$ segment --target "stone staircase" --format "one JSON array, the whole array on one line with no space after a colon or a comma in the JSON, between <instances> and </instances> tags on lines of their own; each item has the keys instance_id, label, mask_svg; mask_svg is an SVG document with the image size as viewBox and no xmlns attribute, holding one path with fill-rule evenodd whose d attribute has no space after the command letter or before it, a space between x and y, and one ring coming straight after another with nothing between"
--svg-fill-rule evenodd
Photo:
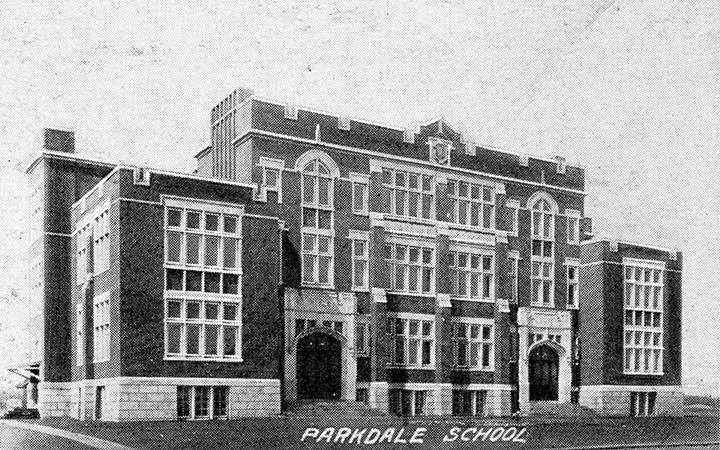
<instances>
[{"instance_id":1,"label":"stone staircase","mask_svg":"<svg viewBox=\"0 0 720 450\"><path fill-rule=\"evenodd\" d=\"M542 402L531 402L529 405L527 410L523 411L525 416L532 417L553 417L562 418L585 417L593 417L597 415L594 411L584 406L574 403Z\"/></svg>"},{"instance_id":2,"label":"stone staircase","mask_svg":"<svg viewBox=\"0 0 720 450\"><path fill-rule=\"evenodd\" d=\"M384 418L391 417L389 413L378 409L373 408L361 402L351 401L298 401L288 405L282 414L287 417L308 418L329 418L338 417L361 418Z\"/></svg>"}]
</instances>

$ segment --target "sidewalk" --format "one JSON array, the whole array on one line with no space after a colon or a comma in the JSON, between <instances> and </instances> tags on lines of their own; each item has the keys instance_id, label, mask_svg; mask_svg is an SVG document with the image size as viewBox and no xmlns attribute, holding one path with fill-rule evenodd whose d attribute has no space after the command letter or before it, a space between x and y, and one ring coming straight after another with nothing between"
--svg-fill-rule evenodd
<instances>
[{"instance_id":1,"label":"sidewalk","mask_svg":"<svg viewBox=\"0 0 720 450\"><path fill-rule=\"evenodd\" d=\"M72 440L93 448L104 450L135 450L129 447L120 444L102 439L85 435L38 424L25 422L18 420L12 420L0 419L0 424L16 428L26 429L67 439Z\"/></svg>"}]
</instances>

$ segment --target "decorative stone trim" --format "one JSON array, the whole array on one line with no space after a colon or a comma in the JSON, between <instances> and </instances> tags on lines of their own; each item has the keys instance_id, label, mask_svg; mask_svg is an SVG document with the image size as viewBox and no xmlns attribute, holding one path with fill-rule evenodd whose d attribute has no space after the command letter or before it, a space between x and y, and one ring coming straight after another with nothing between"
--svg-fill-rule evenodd
<instances>
[{"instance_id":1,"label":"decorative stone trim","mask_svg":"<svg viewBox=\"0 0 720 450\"><path fill-rule=\"evenodd\" d=\"M371 295L374 302L379 303L387 303L386 291L382 288L373 287L371 290Z\"/></svg>"}]
</instances>

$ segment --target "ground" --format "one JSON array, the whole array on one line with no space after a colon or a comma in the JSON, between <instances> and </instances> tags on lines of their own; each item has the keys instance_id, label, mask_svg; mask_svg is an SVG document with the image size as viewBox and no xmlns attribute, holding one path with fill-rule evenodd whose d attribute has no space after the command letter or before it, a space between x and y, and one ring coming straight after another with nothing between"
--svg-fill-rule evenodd
<instances>
[{"instance_id":1,"label":"ground","mask_svg":"<svg viewBox=\"0 0 720 450\"><path fill-rule=\"evenodd\" d=\"M408 440L413 431L419 428L427 428L423 444L375 444L362 446L381 449L400 448L453 449L458 448L536 449L612 445L616 444L718 442L718 416L711 417L657 418L607 418L518 421L466 421L453 418L442 419L404 420L397 418L371 419L367 418L347 419L263 418L232 421L111 423L81 422L70 419L42 419L39 423L116 442L138 449L230 449L249 448L256 449L335 448L358 448L357 444L338 444L316 443L314 439L300 440L308 428L317 428L320 435L326 427L341 428L376 428L384 432L387 428L406 429L401 439ZM527 426L527 443L483 440L481 436L476 442L463 442L456 438L453 442L443 442L443 436L451 434L452 427L487 429L491 427L521 428ZM465 436L474 435L472 431Z\"/></svg>"}]
</instances>

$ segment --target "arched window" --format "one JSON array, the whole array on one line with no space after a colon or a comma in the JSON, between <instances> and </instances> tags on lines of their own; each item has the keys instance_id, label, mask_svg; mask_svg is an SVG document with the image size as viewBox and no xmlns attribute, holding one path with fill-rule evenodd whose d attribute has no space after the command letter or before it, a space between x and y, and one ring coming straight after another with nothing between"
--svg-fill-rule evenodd
<instances>
[{"instance_id":1,"label":"arched window","mask_svg":"<svg viewBox=\"0 0 720 450\"><path fill-rule=\"evenodd\" d=\"M315 284L327 286L333 286L334 227L333 222L333 173L326 163L318 158L305 163L302 169L302 179L301 183L302 199L302 278L304 284Z\"/></svg>"},{"instance_id":2,"label":"arched window","mask_svg":"<svg viewBox=\"0 0 720 450\"><path fill-rule=\"evenodd\" d=\"M528 203L532 213L532 256L531 260L532 268L532 293L531 304L538 306L554 306L554 288L555 270L554 257L555 253L554 242L554 222L557 206L554 200L548 194L538 193L532 197Z\"/></svg>"}]
</instances>

